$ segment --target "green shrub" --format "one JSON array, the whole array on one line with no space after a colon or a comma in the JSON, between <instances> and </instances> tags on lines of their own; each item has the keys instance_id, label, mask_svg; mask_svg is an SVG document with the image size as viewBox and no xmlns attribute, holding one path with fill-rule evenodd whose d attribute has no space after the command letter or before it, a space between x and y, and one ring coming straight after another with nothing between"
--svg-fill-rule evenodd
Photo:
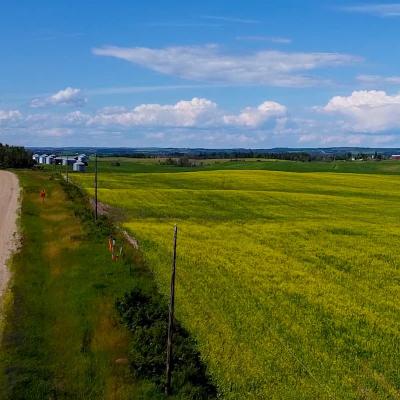
<instances>
[{"instance_id":1,"label":"green shrub","mask_svg":"<svg viewBox=\"0 0 400 400\"><path fill-rule=\"evenodd\" d=\"M165 381L165 373L168 309L164 298L157 294L148 295L137 287L116 302L116 306L124 322L133 335L130 352L130 365L134 375L138 378L152 380L161 390ZM173 335L173 370L172 385L173 393L186 399L200 400L216 398L216 389L209 380L205 367L201 360L194 341L189 334L179 323L175 320Z\"/></svg>"}]
</instances>

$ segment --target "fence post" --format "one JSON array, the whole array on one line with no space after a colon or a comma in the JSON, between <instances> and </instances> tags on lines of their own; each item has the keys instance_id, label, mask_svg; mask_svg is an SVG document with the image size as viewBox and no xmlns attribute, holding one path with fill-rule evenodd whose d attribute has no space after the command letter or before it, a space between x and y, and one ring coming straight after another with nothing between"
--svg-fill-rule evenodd
<instances>
[{"instance_id":1,"label":"fence post","mask_svg":"<svg viewBox=\"0 0 400 400\"><path fill-rule=\"evenodd\" d=\"M96 151L95 158L95 221L97 221L98 215L98 170L97 157L97 153Z\"/></svg>"},{"instance_id":2,"label":"fence post","mask_svg":"<svg viewBox=\"0 0 400 400\"><path fill-rule=\"evenodd\" d=\"M69 183L68 174L68 154L66 157L66 182Z\"/></svg>"}]
</instances>

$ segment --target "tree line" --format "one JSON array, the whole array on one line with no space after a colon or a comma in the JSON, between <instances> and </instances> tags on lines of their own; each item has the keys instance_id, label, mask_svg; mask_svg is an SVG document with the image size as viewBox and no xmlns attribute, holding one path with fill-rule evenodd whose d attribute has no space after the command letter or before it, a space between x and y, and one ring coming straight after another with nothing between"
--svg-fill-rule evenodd
<instances>
[{"instance_id":1,"label":"tree line","mask_svg":"<svg viewBox=\"0 0 400 400\"><path fill-rule=\"evenodd\" d=\"M214 159L224 159L232 161L242 161L246 159L271 159L304 162L325 161L323 162L344 161L361 160L365 161L372 160L378 161L391 158L388 156L375 152L374 154L370 153L360 153L354 154L350 152L338 153L313 153L300 151L298 152L266 152L262 153L252 152L216 153L206 153L192 156L182 153L175 153L171 156L160 162L160 164L177 166L182 167L193 167L202 166L203 164L200 160Z\"/></svg>"},{"instance_id":2,"label":"tree line","mask_svg":"<svg viewBox=\"0 0 400 400\"><path fill-rule=\"evenodd\" d=\"M200 165L193 160L224 159L234 161L236 160L241 161L246 158L265 159L272 159L307 162L318 161L329 161L376 160L380 160L389 159L391 155L379 153L366 153L338 152L332 153L300 151L274 151L270 152L253 150L243 151L236 151L220 150L222 151L192 152L169 152L167 156L162 152L158 153L141 153L117 155L130 158L166 158L160 163L168 165L174 165L184 167L192 167Z\"/></svg>"},{"instance_id":3,"label":"tree line","mask_svg":"<svg viewBox=\"0 0 400 400\"><path fill-rule=\"evenodd\" d=\"M32 159L32 153L23 147L16 146L12 146L5 144L0 143L0 168L28 168L33 167L34 163Z\"/></svg>"}]
</instances>

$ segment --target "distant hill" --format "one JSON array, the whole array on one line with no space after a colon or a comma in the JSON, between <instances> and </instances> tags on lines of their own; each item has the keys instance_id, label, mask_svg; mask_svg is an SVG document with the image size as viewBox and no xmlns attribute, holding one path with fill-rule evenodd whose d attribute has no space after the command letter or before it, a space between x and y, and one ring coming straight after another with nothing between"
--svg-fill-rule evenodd
<instances>
[{"instance_id":1,"label":"distant hill","mask_svg":"<svg viewBox=\"0 0 400 400\"><path fill-rule=\"evenodd\" d=\"M130 156L134 157L153 156L174 156L178 155L195 156L200 156L233 157L238 154L242 157L246 155L277 153L275 154L292 152L299 153L335 155L348 153L357 154L371 154L378 153L387 156L400 153L400 148L376 148L354 147L340 147L318 148L283 148L259 149L237 148L216 149L196 148L165 148L149 147L141 148L119 147L59 147L29 147L31 151L37 153L44 153L48 154L53 153L74 154L79 153L92 154L96 153L101 156Z\"/></svg>"}]
</instances>

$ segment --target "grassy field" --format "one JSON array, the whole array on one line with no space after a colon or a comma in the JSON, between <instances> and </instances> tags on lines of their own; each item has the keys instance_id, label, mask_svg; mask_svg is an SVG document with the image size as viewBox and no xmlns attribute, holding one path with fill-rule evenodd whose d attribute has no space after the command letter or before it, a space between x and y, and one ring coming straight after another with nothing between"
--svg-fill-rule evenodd
<instances>
[{"instance_id":1,"label":"grassy field","mask_svg":"<svg viewBox=\"0 0 400 400\"><path fill-rule=\"evenodd\" d=\"M99 167L103 172L124 173L188 172L199 171L228 170L264 170L294 172L323 172L346 173L396 175L400 174L400 162L395 160L375 161L360 161L314 162L298 162L278 160L248 159L229 160L223 159L193 160L199 166L195 167L182 167L171 165L162 165L166 159L154 159L152 158L142 159L110 157L99 158ZM92 158L88 171L93 173L94 169L94 163ZM120 162L119 168L112 164L116 162Z\"/></svg>"},{"instance_id":2,"label":"grassy field","mask_svg":"<svg viewBox=\"0 0 400 400\"><path fill-rule=\"evenodd\" d=\"M202 355L225 399L400 399L400 371L398 367L400 352L400 307L397 300L400 294L400 225L400 177L386 175L358 174L320 173L299 173L252 170L254 163L246 170L223 170L174 173L124 173L116 167L100 174L100 200L123 209L126 227L138 238L148 263L155 272L159 286L164 293L168 291L173 223L179 226L177 289L177 316L197 339ZM262 166L278 165L288 170L310 171L314 163L270 162ZM395 163L364 163L367 172L377 172L375 165L391 174L399 168ZM92 194L93 175L80 173L73 177ZM343 163L348 168L358 169L358 164ZM131 172L143 167L131 164Z\"/></svg>"},{"instance_id":3,"label":"grassy field","mask_svg":"<svg viewBox=\"0 0 400 400\"><path fill-rule=\"evenodd\" d=\"M127 357L130 338L126 329L121 325L114 306L115 300L131 288L133 280L125 266L119 263L112 263L106 247L106 234L91 222L82 220L78 215L86 210L81 199L69 200L59 182L53 179L50 173L24 171L18 173L23 190L23 198L21 214L22 246L12 261L13 278L11 286L0 356L0 398L17 400L44 399L156 399L152 385L133 381L126 364L115 362ZM47 192L46 200L42 205L38 194L43 187Z\"/></svg>"}]
</instances>

